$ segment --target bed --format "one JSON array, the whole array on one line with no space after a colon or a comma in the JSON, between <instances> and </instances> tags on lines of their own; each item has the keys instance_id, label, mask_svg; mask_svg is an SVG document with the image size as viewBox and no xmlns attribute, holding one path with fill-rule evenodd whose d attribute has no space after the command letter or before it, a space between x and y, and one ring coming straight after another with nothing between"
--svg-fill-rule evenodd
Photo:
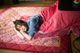
<instances>
[{"instance_id":1,"label":"bed","mask_svg":"<svg viewBox=\"0 0 80 53\"><path fill-rule=\"evenodd\" d=\"M17 31L14 30L14 26L13 21L17 20L15 19L20 19L22 17L27 18L25 17L31 16L37 14L39 14L41 11L42 10L45 8L48 8L46 7L12 7L7 9L1 13L0 14L0 48L3 49L17 50L30 52L37 53L69 53L70 52L69 47L70 49L70 43L68 34L64 32L69 32L65 29L60 31L61 32L56 31L50 32L46 34L44 34L36 33L32 39L33 40L28 41L27 39L23 39L21 35L15 32Z\"/></svg>"}]
</instances>

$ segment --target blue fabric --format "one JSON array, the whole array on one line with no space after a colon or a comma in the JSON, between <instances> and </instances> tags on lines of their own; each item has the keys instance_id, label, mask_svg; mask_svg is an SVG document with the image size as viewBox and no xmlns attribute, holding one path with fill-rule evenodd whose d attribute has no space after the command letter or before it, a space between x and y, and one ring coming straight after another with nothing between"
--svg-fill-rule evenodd
<instances>
[{"instance_id":1,"label":"blue fabric","mask_svg":"<svg viewBox=\"0 0 80 53\"><path fill-rule=\"evenodd\" d=\"M39 15L33 15L35 16L31 16L29 20L27 20L27 24L29 28L27 32L31 37L38 31L40 26L42 23L42 17Z\"/></svg>"}]
</instances>

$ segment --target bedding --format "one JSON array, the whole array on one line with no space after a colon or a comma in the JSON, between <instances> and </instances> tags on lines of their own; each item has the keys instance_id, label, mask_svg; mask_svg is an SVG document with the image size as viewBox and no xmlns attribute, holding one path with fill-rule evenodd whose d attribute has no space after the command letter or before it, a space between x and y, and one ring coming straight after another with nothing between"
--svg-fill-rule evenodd
<instances>
[{"instance_id":1,"label":"bedding","mask_svg":"<svg viewBox=\"0 0 80 53\"><path fill-rule=\"evenodd\" d=\"M24 19L30 18L28 17L39 13L41 13L39 12L45 8L47 7L12 7L14 8L9 8L2 13L0 15L0 48L5 49L10 49L17 50L26 51L38 53L41 52L42 53L46 52L44 53L48 52L46 53L69 53L69 48L68 50L69 46L69 37L67 33L64 33L68 31L66 30L65 29L60 31L60 32L55 31L47 33L48 34L42 34L38 33L34 35L33 39L29 41L27 39L23 39L23 36L15 31L14 28L13 20L14 21L17 19L23 19L20 17L26 18ZM38 11L35 11L36 10Z\"/></svg>"},{"instance_id":2,"label":"bedding","mask_svg":"<svg viewBox=\"0 0 80 53\"><path fill-rule=\"evenodd\" d=\"M11 49L15 50L28 51L37 53L41 52L39 53L45 53L43 52L48 53L70 53L71 50L69 49L71 48L70 45L70 39L68 33L71 29L75 34L79 34L77 35L78 37L80 33L78 32L80 32L79 27L80 25L79 24L80 18L79 13L80 15L80 11L64 11L58 10L58 3L54 3L57 5L54 5L51 7L52 10L51 10L47 11L45 10L50 9L47 7L18 7L8 8L7 10L0 14L0 48ZM36 14L40 14L40 12L41 12L44 19L45 17L47 18L43 20L45 21L40 28L41 29L43 30L41 31L48 32L47 34L43 34L37 33L35 34L32 40L28 41L27 39L23 39L23 36L15 31L14 28L13 20L14 22L16 19L20 19L25 21L26 20L31 16ZM53 12L52 9L53 10L54 10ZM47 16L46 13L47 12ZM50 13L51 12L51 15Z\"/></svg>"},{"instance_id":3,"label":"bedding","mask_svg":"<svg viewBox=\"0 0 80 53\"><path fill-rule=\"evenodd\" d=\"M41 13L42 17L47 19L44 19L44 22L41 27L41 30L45 32L59 31L60 31L64 29L66 29L68 31L69 30L70 31L71 30L77 34L79 35L77 35L79 38L80 34L80 29L79 31L80 27L79 28L80 24L80 11L65 11L67 10L63 11L58 9L58 2L59 4L58 0L57 0L53 6L52 4L52 7L47 8L43 9L43 11ZM48 10L49 10L49 11L48 12ZM45 20L46 20L46 21L45 22ZM66 33L67 33L67 32L66 31Z\"/></svg>"}]
</instances>

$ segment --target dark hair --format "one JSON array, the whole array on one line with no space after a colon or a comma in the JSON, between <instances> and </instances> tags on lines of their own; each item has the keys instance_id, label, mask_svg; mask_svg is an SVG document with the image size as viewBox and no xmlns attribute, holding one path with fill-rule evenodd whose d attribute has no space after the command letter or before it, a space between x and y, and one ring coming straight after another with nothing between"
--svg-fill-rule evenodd
<instances>
[{"instance_id":1,"label":"dark hair","mask_svg":"<svg viewBox=\"0 0 80 53\"><path fill-rule=\"evenodd\" d=\"M28 28L28 27L27 23L21 20L16 20L12 22L16 25L15 26L16 30L20 31L21 30L17 28L17 24L18 25L24 26ZM28 30L27 28L26 30Z\"/></svg>"}]
</instances>

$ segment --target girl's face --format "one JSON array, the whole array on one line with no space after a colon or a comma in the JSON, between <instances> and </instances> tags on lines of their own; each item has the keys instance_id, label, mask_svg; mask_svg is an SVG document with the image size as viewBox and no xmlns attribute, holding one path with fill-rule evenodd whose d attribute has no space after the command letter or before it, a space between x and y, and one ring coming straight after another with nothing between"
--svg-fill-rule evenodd
<instances>
[{"instance_id":1,"label":"girl's face","mask_svg":"<svg viewBox=\"0 0 80 53\"><path fill-rule=\"evenodd\" d=\"M21 25L17 25L17 28L21 31L26 31L27 27Z\"/></svg>"}]
</instances>

